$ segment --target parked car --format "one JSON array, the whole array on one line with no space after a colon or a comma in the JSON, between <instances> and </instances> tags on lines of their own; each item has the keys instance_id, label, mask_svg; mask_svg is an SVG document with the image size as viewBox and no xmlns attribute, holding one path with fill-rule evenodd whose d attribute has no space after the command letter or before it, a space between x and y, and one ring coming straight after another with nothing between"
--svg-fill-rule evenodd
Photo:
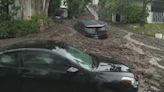
<instances>
[{"instance_id":1,"label":"parked car","mask_svg":"<svg viewBox=\"0 0 164 92\"><path fill-rule=\"evenodd\" d=\"M52 19L55 21L53 22L62 23L64 22L64 17L62 15L64 11L62 9L59 9L55 11L57 12L52 16Z\"/></svg>"},{"instance_id":2,"label":"parked car","mask_svg":"<svg viewBox=\"0 0 164 92\"><path fill-rule=\"evenodd\" d=\"M76 23L74 27L75 29L76 30L84 35L88 37L95 37L99 39L104 39L108 38L107 29L108 31L107 26L107 24L105 22L97 20L83 20L79 21L77 24Z\"/></svg>"},{"instance_id":3,"label":"parked car","mask_svg":"<svg viewBox=\"0 0 164 92\"><path fill-rule=\"evenodd\" d=\"M102 56L97 56L93 54L88 54L67 44L62 42L50 41L25 41L27 42L19 43L15 44L1 49L0 54L0 89L4 92L137 92L138 88L138 78L136 74L132 72L132 70L123 64L119 63L118 61L114 61L113 59Z\"/></svg>"}]
</instances>

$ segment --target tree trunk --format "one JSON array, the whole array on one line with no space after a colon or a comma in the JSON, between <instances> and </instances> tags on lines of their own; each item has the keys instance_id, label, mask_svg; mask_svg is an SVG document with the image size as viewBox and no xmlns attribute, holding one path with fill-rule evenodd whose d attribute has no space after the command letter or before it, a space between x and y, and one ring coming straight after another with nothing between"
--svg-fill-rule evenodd
<instances>
[{"instance_id":1,"label":"tree trunk","mask_svg":"<svg viewBox=\"0 0 164 92\"><path fill-rule=\"evenodd\" d=\"M31 19L31 16L42 15L42 14L46 16L48 15L48 11L49 5L50 0L17 0L15 1L17 6L20 6L20 10L18 12L20 13L17 14L17 18L19 18L27 20Z\"/></svg>"},{"instance_id":2,"label":"tree trunk","mask_svg":"<svg viewBox=\"0 0 164 92\"><path fill-rule=\"evenodd\" d=\"M43 9L42 10L46 16L48 16L48 12L49 4L50 0L44 0L43 3Z\"/></svg>"}]
</instances>

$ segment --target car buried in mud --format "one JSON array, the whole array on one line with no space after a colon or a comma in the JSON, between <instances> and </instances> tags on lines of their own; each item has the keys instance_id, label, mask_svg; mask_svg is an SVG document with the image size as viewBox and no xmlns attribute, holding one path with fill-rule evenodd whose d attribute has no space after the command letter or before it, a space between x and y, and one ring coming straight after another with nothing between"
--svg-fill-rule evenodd
<instances>
[{"instance_id":1,"label":"car buried in mud","mask_svg":"<svg viewBox=\"0 0 164 92\"><path fill-rule=\"evenodd\" d=\"M80 20L82 21L78 21L74 26L75 30L76 30L80 33L87 37L95 38L102 39L107 39L108 38L107 29L107 24L105 22L98 20Z\"/></svg>"},{"instance_id":2,"label":"car buried in mud","mask_svg":"<svg viewBox=\"0 0 164 92\"><path fill-rule=\"evenodd\" d=\"M1 90L4 90L4 92L12 92L10 91L17 92L96 92L138 92L138 78L136 74L132 72L132 70L123 64L113 60L113 59L102 56L97 56L93 54L88 54L73 47L67 44L62 42L50 41L25 41L27 42L18 43L1 49L0 54L0 82Z\"/></svg>"}]
</instances>

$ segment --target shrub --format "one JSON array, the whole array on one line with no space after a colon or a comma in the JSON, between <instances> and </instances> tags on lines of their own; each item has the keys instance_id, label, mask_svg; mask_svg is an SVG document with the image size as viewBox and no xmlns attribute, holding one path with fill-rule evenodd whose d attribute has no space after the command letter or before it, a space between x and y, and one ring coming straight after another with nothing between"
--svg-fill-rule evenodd
<instances>
[{"instance_id":1,"label":"shrub","mask_svg":"<svg viewBox=\"0 0 164 92\"><path fill-rule=\"evenodd\" d=\"M69 17L71 18L77 16L81 14L81 11L82 13L84 9L89 2L91 2L91 0L66 0L68 4L68 9Z\"/></svg>"},{"instance_id":2,"label":"shrub","mask_svg":"<svg viewBox=\"0 0 164 92\"><path fill-rule=\"evenodd\" d=\"M51 16L58 15L59 13L58 12L59 8L60 10L61 0L51 0L50 2L49 9L48 13L50 17Z\"/></svg>"},{"instance_id":3,"label":"shrub","mask_svg":"<svg viewBox=\"0 0 164 92\"><path fill-rule=\"evenodd\" d=\"M8 22L2 22L4 23L0 23L0 38L5 38L9 37Z\"/></svg>"},{"instance_id":4,"label":"shrub","mask_svg":"<svg viewBox=\"0 0 164 92\"><path fill-rule=\"evenodd\" d=\"M20 8L21 7L17 6L16 7L15 0L0 0L0 21L4 21L13 19L14 17L17 13L17 12Z\"/></svg>"},{"instance_id":5,"label":"shrub","mask_svg":"<svg viewBox=\"0 0 164 92\"><path fill-rule=\"evenodd\" d=\"M131 6L128 11L127 16L127 23L138 23L140 21L141 17L143 14L142 7L138 6ZM144 16L145 14L145 19L148 15L149 14L145 12Z\"/></svg>"},{"instance_id":6,"label":"shrub","mask_svg":"<svg viewBox=\"0 0 164 92\"><path fill-rule=\"evenodd\" d=\"M47 15L46 17L43 13L42 15L33 16L31 17L31 21L35 22L33 23L38 23L40 27L41 26L47 26L49 23L49 19Z\"/></svg>"},{"instance_id":7,"label":"shrub","mask_svg":"<svg viewBox=\"0 0 164 92\"><path fill-rule=\"evenodd\" d=\"M1 22L0 25L0 38L9 38L13 37L22 36L32 33L37 32L39 29L38 23L37 23L33 21L18 20L14 20L16 21L9 21Z\"/></svg>"}]
</instances>

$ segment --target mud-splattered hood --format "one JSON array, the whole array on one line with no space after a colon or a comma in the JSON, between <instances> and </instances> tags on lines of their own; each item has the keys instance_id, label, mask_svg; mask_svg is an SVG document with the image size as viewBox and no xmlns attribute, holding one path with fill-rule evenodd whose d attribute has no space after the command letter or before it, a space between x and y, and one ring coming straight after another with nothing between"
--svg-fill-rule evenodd
<instances>
[{"instance_id":1,"label":"mud-splattered hood","mask_svg":"<svg viewBox=\"0 0 164 92\"><path fill-rule=\"evenodd\" d=\"M94 68L93 72L94 71L101 72L129 72L130 70L127 66L120 64L107 63L103 62L99 62L98 66Z\"/></svg>"},{"instance_id":2,"label":"mud-splattered hood","mask_svg":"<svg viewBox=\"0 0 164 92\"><path fill-rule=\"evenodd\" d=\"M135 76L131 70L130 68L125 65L122 64L117 61L115 61L109 58L104 57L100 56L102 57L97 57L96 61L98 62L97 65L93 70L93 72L96 72L96 78L100 79L101 80L110 82L111 80L111 82L114 81L122 81L120 80L124 77L133 78L135 78Z\"/></svg>"},{"instance_id":3,"label":"mud-splattered hood","mask_svg":"<svg viewBox=\"0 0 164 92\"><path fill-rule=\"evenodd\" d=\"M92 55L92 56L94 59L95 65L95 69L94 67L93 71L100 72L131 72L130 68L125 65L120 63L120 62L117 61L112 59L112 58L102 56L98 56Z\"/></svg>"}]
</instances>

